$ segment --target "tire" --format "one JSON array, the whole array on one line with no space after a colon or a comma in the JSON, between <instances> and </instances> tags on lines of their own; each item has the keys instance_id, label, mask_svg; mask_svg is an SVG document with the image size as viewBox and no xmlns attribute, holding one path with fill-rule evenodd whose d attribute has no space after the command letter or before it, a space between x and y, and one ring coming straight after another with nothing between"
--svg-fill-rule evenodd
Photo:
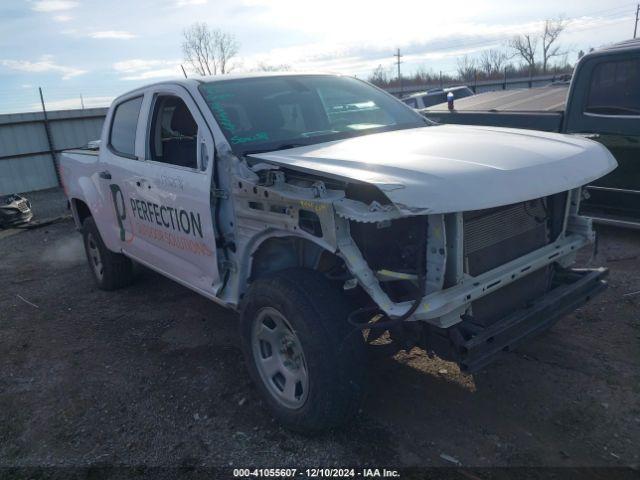
<instances>
[{"instance_id":1,"label":"tire","mask_svg":"<svg viewBox=\"0 0 640 480\"><path fill-rule=\"evenodd\" d=\"M110 291L125 287L131 284L133 279L133 270L131 260L123 255L108 250L103 241L98 230L93 217L88 217L83 221L82 228L82 232L87 259L94 279L97 285L100 289Z\"/></svg>"},{"instance_id":2,"label":"tire","mask_svg":"<svg viewBox=\"0 0 640 480\"><path fill-rule=\"evenodd\" d=\"M321 274L312 270L295 268L278 272L270 276L258 279L251 285L240 307L242 348L250 374L273 415L286 427L301 432L315 432L339 427L356 414L364 389L366 352L361 333L347 323L349 305L339 286L332 284Z\"/></svg>"}]
</instances>

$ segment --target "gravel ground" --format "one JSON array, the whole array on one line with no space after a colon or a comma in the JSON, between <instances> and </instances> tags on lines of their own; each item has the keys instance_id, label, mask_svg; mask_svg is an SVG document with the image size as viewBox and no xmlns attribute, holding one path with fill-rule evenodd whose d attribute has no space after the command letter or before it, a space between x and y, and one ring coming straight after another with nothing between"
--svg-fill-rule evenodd
<instances>
[{"instance_id":1,"label":"gravel ground","mask_svg":"<svg viewBox=\"0 0 640 480\"><path fill-rule=\"evenodd\" d=\"M639 466L640 457L640 232L601 228L599 253L593 264L611 268L610 288L598 298L516 352L507 354L477 376L462 374L454 364L431 358L418 349L370 362L370 390L359 417L344 431L308 438L285 431L272 420L259 399L242 364L234 314L152 272L140 268L135 285L117 292L102 292L93 285L79 238L70 220L0 238L0 282L3 286L0 296L0 466L67 465L263 466L267 467L341 465L443 466L456 461L473 466Z\"/></svg>"}]
</instances>

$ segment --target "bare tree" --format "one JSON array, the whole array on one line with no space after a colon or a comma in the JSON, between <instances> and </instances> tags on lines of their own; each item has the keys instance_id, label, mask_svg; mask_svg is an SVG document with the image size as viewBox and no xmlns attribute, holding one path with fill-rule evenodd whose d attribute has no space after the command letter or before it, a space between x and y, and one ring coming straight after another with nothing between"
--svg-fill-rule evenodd
<instances>
[{"instance_id":1,"label":"bare tree","mask_svg":"<svg viewBox=\"0 0 640 480\"><path fill-rule=\"evenodd\" d=\"M508 56L503 50L491 49L482 52L478 61L480 69L485 73L488 78L500 74L508 61Z\"/></svg>"},{"instance_id":2,"label":"bare tree","mask_svg":"<svg viewBox=\"0 0 640 480\"><path fill-rule=\"evenodd\" d=\"M184 38L182 46L185 60L195 72L201 75L214 75L228 73L235 67L229 63L237 55L239 48L239 44L233 35L217 29L212 29L205 23L195 23L183 31Z\"/></svg>"},{"instance_id":3,"label":"bare tree","mask_svg":"<svg viewBox=\"0 0 640 480\"><path fill-rule=\"evenodd\" d=\"M536 62L536 55L538 43L538 38L531 35L520 35L515 37L508 42L508 46L512 49L515 55L520 57L528 67L530 76L534 73Z\"/></svg>"},{"instance_id":4,"label":"bare tree","mask_svg":"<svg viewBox=\"0 0 640 480\"><path fill-rule=\"evenodd\" d=\"M477 67L476 60L466 55L462 57L457 59L457 70L459 78L464 81L470 81L474 79Z\"/></svg>"},{"instance_id":5,"label":"bare tree","mask_svg":"<svg viewBox=\"0 0 640 480\"><path fill-rule=\"evenodd\" d=\"M548 68L549 60L554 57L563 56L566 52L562 51L559 45L556 43L560 35L564 30L566 26L566 22L564 18L560 17L553 20L546 20L542 37L542 66L543 74L546 74Z\"/></svg>"},{"instance_id":6,"label":"bare tree","mask_svg":"<svg viewBox=\"0 0 640 480\"><path fill-rule=\"evenodd\" d=\"M289 71L291 70L291 66L287 64L282 64L274 65L268 64L264 62L260 62L257 67L258 72L259 71L268 72Z\"/></svg>"},{"instance_id":7,"label":"bare tree","mask_svg":"<svg viewBox=\"0 0 640 480\"><path fill-rule=\"evenodd\" d=\"M369 76L368 81L374 84L379 86L388 85L389 81L388 75L383 66L379 64L373 71L371 75Z\"/></svg>"}]
</instances>

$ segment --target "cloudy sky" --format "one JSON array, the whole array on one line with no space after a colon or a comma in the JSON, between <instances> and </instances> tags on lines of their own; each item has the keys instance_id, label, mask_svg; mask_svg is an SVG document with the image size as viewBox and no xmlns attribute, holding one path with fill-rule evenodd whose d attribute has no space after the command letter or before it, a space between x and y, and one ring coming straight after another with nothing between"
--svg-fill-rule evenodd
<instances>
[{"instance_id":1,"label":"cloudy sky","mask_svg":"<svg viewBox=\"0 0 640 480\"><path fill-rule=\"evenodd\" d=\"M632 37L636 3L623 0L539 0L526 2L513 0L431 1L398 0L390 2L345 0L0 0L0 113L35 110L39 108L38 85L43 88L48 108L79 108L81 94L87 107L107 105L114 96L146 83L180 76L182 30L194 22L200 21L234 34L241 44L237 70L253 70L260 63L289 65L298 70L326 70L367 77L378 64L392 71L394 50L399 47L404 55L403 72L410 73L418 68L455 73L456 57L466 53L476 55L484 49L499 47L514 34L539 30L542 20L562 15L570 22L562 40L572 63L579 51Z\"/></svg>"}]
</instances>

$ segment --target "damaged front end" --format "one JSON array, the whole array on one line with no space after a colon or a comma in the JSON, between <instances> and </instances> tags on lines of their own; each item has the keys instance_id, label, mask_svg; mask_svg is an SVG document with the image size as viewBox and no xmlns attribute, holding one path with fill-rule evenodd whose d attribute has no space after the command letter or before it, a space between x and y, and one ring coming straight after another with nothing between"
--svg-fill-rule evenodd
<instances>
[{"instance_id":1,"label":"damaged front end","mask_svg":"<svg viewBox=\"0 0 640 480\"><path fill-rule=\"evenodd\" d=\"M504 206L464 212L428 215L365 223L361 215L349 217L350 238L343 234L340 248L350 271L358 272L363 287L388 318L398 318L410 311L414 325L404 324L394 332L405 348L417 345L448 359L457 361L463 370L473 372L487 365L500 353L549 328L561 317L577 308L606 287L607 269L571 269L577 250L595 239L590 220L577 215L582 190L576 189L545 197ZM409 300L421 274L425 276L423 295L417 305ZM427 231L425 249L418 249L416 227ZM423 252L426 268L424 272L412 270L410 266L421 264L416 259ZM342 211L337 206L336 211L339 217Z\"/></svg>"},{"instance_id":2,"label":"damaged front end","mask_svg":"<svg viewBox=\"0 0 640 480\"><path fill-rule=\"evenodd\" d=\"M577 215L581 194L580 188L536 199L488 209L446 213L431 213L425 210L411 211L390 201L381 189L365 183L326 178L267 164L255 165L236 178L233 190L238 225L237 236L238 254L246 256L247 261L239 261L238 289L244 277L248 280L269 271L294 266L304 266L320 270L330 278L340 282L359 302L350 322L363 328L388 329L403 348L419 346L459 363L464 370L474 371L492 361L497 354L548 328L563 315L575 309L605 287L606 270L571 270L576 251L594 239L590 221Z\"/></svg>"},{"instance_id":3,"label":"damaged front end","mask_svg":"<svg viewBox=\"0 0 640 480\"><path fill-rule=\"evenodd\" d=\"M10 194L8 195L0 196L0 228L4 228L21 225L29 222L33 217L33 215L30 202L25 198L17 194Z\"/></svg>"}]
</instances>

